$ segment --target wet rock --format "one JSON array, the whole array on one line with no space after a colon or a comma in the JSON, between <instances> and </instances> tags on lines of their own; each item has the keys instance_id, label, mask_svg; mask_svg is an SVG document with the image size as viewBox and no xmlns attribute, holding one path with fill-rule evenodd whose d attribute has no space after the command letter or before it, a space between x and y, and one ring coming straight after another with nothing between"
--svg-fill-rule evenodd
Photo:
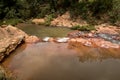
<instances>
[{"instance_id":1,"label":"wet rock","mask_svg":"<svg viewBox=\"0 0 120 80\"><path fill-rule=\"evenodd\" d=\"M70 33L68 33L68 37L73 38L83 37L88 38L93 38L98 36L94 33L85 32L79 31L74 31Z\"/></svg>"},{"instance_id":2,"label":"wet rock","mask_svg":"<svg viewBox=\"0 0 120 80\"><path fill-rule=\"evenodd\" d=\"M28 43L34 43L42 41L41 39L35 36L28 36L27 38L26 36L25 42Z\"/></svg>"},{"instance_id":3,"label":"wet rock","mask_svg":"<svg viewBox=\"0 0 120 80\"><path fill-rule=\"evenodd\" d=\"M55 39L51 37L51 39L50 37L48 41L51 42L55 42Z\"/></svg>"},{"instance_id":4,"label":"wet rock","mask_svg":"<svg viewBox=\"0 0 120 80\"><path fill-rule=\"evenodd\" d=\"M15 49L21 42L25 40L25 37L29 36L28 35L19 29L10 25L7 26L3 28L0 27L0 61L2 61L2 60L5 56L10 54L10 51L11 53L14 49L15 51Z\"/></svg>"},{"instance_id":5,"label":"wet rock","mask_svg":"<svg viewBox=\"0 0 120 80\"><path fill-rule=\"evenodd\" d=\"M118 44L112 43L108 41L103 40L105 39L95 38L90 38L92 39L86 38L73 38L75 39L71 39L68 41L73 43L74 42L76 44L82 44L86 46L96 47L109 48L120 48L120 45Z\"/></svg>"},{"instance_id":6,"label":"wet rock","mask_svg":"<svg viewBox=\"0 0 120 80\"><path fill-rule=\"evenodd\" d=\"M77 30L69 33L68 32L68 37L72 38L76 38L80 36L78 35L82 33L81 32Z\"/></svg>"}]
</instances>

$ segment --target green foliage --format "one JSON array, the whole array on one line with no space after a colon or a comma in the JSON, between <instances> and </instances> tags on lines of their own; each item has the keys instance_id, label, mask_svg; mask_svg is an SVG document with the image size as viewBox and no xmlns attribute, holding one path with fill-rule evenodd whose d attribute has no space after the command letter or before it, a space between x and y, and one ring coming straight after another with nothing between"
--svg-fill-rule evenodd
<instances>
[{"instance_id":1,"label":"green foliage","mask_svg":"<svg viewBox=\"0 0 120 80\"><path fill-rule=\"evenodd\" d=\"M45 20L45 25L48 26L50 25L52 20L53 20L54 15L52 14L48 15L46 15Z\"/></svg>"},{"instance_id":2,"label":"green foliage","mask_svg":"<svg viewBox=\"0 0 120 80\"><path fill-rule=\"evenodd\" d=\"M92 11L93 15L97 15L103 13L105 13L111 10L112 10L113 4L113 0L94 0L90 5L90 10Z\"/></svg>"},{"instance_id":3,"label":"green foliage","mask_svg":"<svg viewBox=\"0 0 120 80\"><path fill-rule=\"evenodd\" d=\"M52 13L50 7L50 6L51 5L47 4L43 6L42 6L38 9L41 11L37 14L37 18L41 18L46 17L44 16Z\"/></svg>"},{"instance_id":4,"label":"green foliage","mask_svg":"<svg viewBox=\"0 0 120 80\"><path fill-rule=\"evenodd\" d=\"M0 0L0 19L10 19L17 18L26 19L35 17L42 18L46 16L44 15L55 14L62 14L67 11L69 10L71 14L71 17L77 17L79 16L84 19L87 20L93 17L93 18L100 19L102 18L102 20L105 14L107 18L108 16L108 20L106 21L109 21L113 23L120 21L120 0ZM49 23L49 20L46 22Z\"/></svg>"},{"instance_id":5,"label":"green foliage","mask_svg":"<svg viewBox=\"0 0 120 80\"><path fill-rule=\"evenodd\" d=\"M72 17L82 15L84 19L85 18L86 18L89 11L89 3L87 2L78 2L80 3L73 4L70 10L71 16L74 16Z\"/></svg>"},{"instance_id":6,"label":"green foliage","mask_svg":"<svg viewBox=\"0 0 120 80\"><path fill-rule=\"evenodd\" d=\"M85 26L75 25L77 26L74 26L70 29L74 30L87 31L95 30L95 27L93 25L89 25Z\"/></svg>"},{"instance_id":7,"label":"green foliage","mask_svg":"<svg viewBox=\"0 0 120 80\"><path fill-rule=\"evenodd\" d=\"M113 6L112 11L109 12L110 20L113 24L114 23L118 21L120 22L120 0L114 0L113 2Z\"/></svg>"},{"instance_id":8,"label":"green foliage","mask_svg":"<svg viewBox=\"0 0 120 80\"><path fill-rule=\"evenodd\" d=\"M72 26L71 29L74 30L79 30L77 29L81 26L77 25L76 26Z\"/></svg>"},{"instance_id":9,"label":"green foliage","mask_svg":"<svg viewBox=\"0 0 120 80\"><path fill-rule=\"evenodd\" d=\"M120 20L120 13L119 15L120 11L120 0L81 0L77 3L73 4L72 5L70 8L71 17L76 17L80 16L81 18L86 20L90 22L91 22L91 18L92 20L92 22L95 23L96 23L96 22L98 19L104 21L115 23L115 22L119 22Z\"/></svg>"},{"instance_id":10,"label":"green foliage","mask_svg":"<svg viewBox=\"0 0 120 80\"><path fill-rule=\"evenodd\" d=\"M1 25L5 24L7 25L11 24L9 25L17 25L15 24L20 23L24 21L21 19L5 19L7 20L3 20L0 24Z\"/></svg>"}]
</instances>

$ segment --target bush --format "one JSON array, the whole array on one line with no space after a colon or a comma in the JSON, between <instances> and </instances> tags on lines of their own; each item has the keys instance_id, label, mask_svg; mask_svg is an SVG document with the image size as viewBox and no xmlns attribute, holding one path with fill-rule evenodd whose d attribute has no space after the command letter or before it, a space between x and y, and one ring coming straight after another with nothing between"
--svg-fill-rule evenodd
<instances>
[{"instance_id":1,"label":"bush","mask_svg":"<svg viewBox=\"0 0 120 80\"><path fill-rule=\"evenodd\" d=\"M113 2L113 6L112 11L109 12L110 20L113 24L114 23L118 21L119 23L120 21L120 0L114 0Z\"/></svg>"},{"instance_id":2,"label":"bush","mask_svg":"<svg viewBox=\"0 0 120 80\"><path fill-rule=\"evenodd\" d=\"M81 26L77 25L70 28L73 30L79 30L77 29Z\"/></svg>"},{"instance_id":3,"label":"bush","mask_svg":"<svg viewBox=\"0 0 120 80\"><path fill-rule=\"evenodd\" d=\"M111 10L112 10L113 4L113 0L94 0L90 5L90 10L92 11L93 15L96 15L103 14Z\"/></svg>"},{"instance_id":4,"label":"bush","mask_svg":"<svg viewBox=\"0 0 120 80\"><path fill-rule=\"evenodd\" d=\"M87 31L95 30L95 27L93 25L81 26L77 25L75 26L74 26L70 29L74 30Z\"/></svg>"},{"instance_id":5,"label":"bush","mask_svg":"<svg viewBox=\"0 0 120 80\"><path fill-rule=\"evenodd\" d=\"M70 12L72 17L76 17L80 15L81 15L83 19L86 19L87 15L88 17L89 9L89 2L78 2L80 3L73 4L71 7Z\"/></svg>"},{"instance_id":6,"label":"bush","mask_svg":"<svg viewBox=\"0 0 120 80\"><path fill-rule=\"evenodd\" d=\"M45 25L48 26L50 25L52 20L53 20L54 14L49 14L51 15L46 15L45 20Z\"/></svg>"},{"instance_id":7,"label":"bush","mask_svg":"<svg viewBox=\"0 0 120 80\"><path fill-rule=\"evenodd\" d=\"M51 5L47 4L45 5L40 7L39 10L40 11L37 15L37 18L41 18L46 17L44 16L51 13L50 6Z\"/></svg>"},{"instance_id":8,"label":"bush","mask_svg":"<svg viewBox=\"0 0 120 80\"><path fill-rule=\"evenodd\" d=\"M6 25L10 25L8 24L12 25L15 25L24 21L21 19L5 19L7 20L3 20L1 23L1 25L5 24Z\"/></svg>"}]
</instances>

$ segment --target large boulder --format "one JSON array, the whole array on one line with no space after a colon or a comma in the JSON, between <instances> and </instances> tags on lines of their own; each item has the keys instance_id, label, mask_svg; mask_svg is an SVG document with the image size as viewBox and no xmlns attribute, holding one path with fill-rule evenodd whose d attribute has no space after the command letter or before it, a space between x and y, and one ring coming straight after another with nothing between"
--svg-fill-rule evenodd
<instances>
[{"instance_id":1,"label":"large boulder","mask_svg":"<svg viewBox=\"0 0 120 80\"><path fill-rule=\"evenodd\" d=\"M19 29L15 27L8 25L10 26L3 27L5 28L0 27L0 61L2 61L2 60L5 56L9 55L9 53L13 51L14 49L15 51L15 49L21 42L25 40L26 39L24 38L28 36L26 33Z\"/></svg>"}]
</instances>

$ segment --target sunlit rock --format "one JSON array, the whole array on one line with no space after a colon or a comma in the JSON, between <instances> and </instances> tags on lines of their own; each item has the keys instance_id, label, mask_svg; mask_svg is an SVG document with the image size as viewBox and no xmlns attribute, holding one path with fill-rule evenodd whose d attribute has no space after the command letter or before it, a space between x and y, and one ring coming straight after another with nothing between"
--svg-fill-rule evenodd
<instances>
[{"instance_id":1,"label":"sunlit rock","mask_svg":"<svg viewBox=\"0 0 120 80\"><path fill-rule=\"evenodd\" d=\"M103 24L95 26L97 31L97 33L101 33L114 34L120 34L116 31L118 30L116 26L112 26L107 24ZM120 31L120 30L119 29L119 31Z\"/></svg>"},{"instance_id":2,"label":"sunlit rock","mask_svg":"<svg viewBox=\"0 0 120 80\"><path fill-rule=\"evenodd\" d=\"M76 21L73 21L70 16L70 13L68 11L62 15L57 17L58 18L53 19L53 21L51 21L51 25L53 26L64 27L70 27L78 25L82 26L83 25L87 25L87 22L84 21L79 19L79 22L76 18Z\"/></svg>"},{"instance_id":3,"label":"sunlit rock","mask_svg":"<svg viewBox=\"0 0 120 80\"><path fill-rule=\"evenodd\" d=\"M43 19L34 19L33 18L32 23L39 24L44 24L45 22L45 20Z\"/></svg>"},{"instance_id":4,"label":"sunlit rock","mask_svg":"<svg viewBox=\"0 0 120 80\"><path fill-rule=\"evenodd\" d=\"M51 42L55 42L55 39L51 37L50 37L48 41Z\"/></svg>"}]
</instances>

